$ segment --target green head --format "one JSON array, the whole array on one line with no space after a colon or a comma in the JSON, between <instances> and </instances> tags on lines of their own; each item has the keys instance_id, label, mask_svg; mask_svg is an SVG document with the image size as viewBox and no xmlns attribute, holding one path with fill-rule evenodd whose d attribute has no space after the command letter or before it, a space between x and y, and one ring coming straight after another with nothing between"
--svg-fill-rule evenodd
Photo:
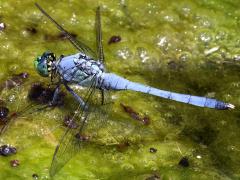
<instances>
[{"instance_id":1,"label":"green head","mask_svg":"<svg viewBox=\"0 0 240 180\"><path fill-rule=\"evenodd\" d=\"M38 56L34 61L34 64L35 68L40 75L44 77L48 77L50 75L52 70L53 70L53 66L52 65L55 60L56 62L56 59L55 54L49 51L47 51L43 53L42 56Z\"/></svg>"}]
</instances>

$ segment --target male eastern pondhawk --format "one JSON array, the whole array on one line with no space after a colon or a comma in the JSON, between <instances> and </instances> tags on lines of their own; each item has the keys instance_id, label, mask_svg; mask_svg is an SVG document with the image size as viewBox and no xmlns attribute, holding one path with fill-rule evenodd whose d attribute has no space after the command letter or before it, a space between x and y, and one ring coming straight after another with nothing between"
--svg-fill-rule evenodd
<instances>
[{"instance_id":1,"label":"male eastern pondhawk","mask_svg":"<svg viewBox=\"0 0 240 180\"><path fill-rule=\"evenodd\" d=\"M56 82L56 88L52 102L54 105L60 91L60 85L64 85L66 89L74 98L79 104L78 113L78 120L79 125L78 129L74 129L68 128L62 137L59 144L57 146L54 154L50 171L51 176L55 175L73 156L77 152L84 140L84 138L79 138L82 134L83 129L91 112L98 109L95 108L97 103L93 99L97 90L101 93L101 104L104 104L105 93L110 90L131 90L153 95L201 107L206 107L220 110L233 109L234 105L213 99L209 98L171 92L158 89L138 83L130 81L113 73L107 73L104 66L104 55L102 43L101 21L100 12L100 7L97 8L96 13L96 31L97 53L97 57L95 54L90 48L80 41L77 40L60 25L37 4L35 4L40 11L58 28L79 52L77 54L66 56L61 56L58 60L53 53L49 51L45 52L34 61L35 67L39 74L44 77L51 77L51 82ZM88 88L84 95L80 96L69 87L69 84L74 84Z\"/></svg>"}]
</instances>

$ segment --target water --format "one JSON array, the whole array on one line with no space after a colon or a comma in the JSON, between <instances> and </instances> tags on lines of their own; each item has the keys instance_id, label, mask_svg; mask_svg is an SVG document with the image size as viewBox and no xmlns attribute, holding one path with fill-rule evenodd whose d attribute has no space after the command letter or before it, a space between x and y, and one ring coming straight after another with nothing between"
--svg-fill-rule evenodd
<instances>
[{"instance_id":1,"label":"water","mask_svg":"<svg viewBox=\"0 0 240 180\"><path fill-rule=\"evenodd\" d=\"M164 89L185 93L215 98L230 102L237 106L235 111L223 112L189 106L133 92L118 92L113 94L115 98L108 124L94 134L92 142L85 146L79 154L57 175L57 179L79 179L117 179L121 178L128 179L144 179L156 174L164 179L229 179L239 179L240 128L238 107L239 103L239 64L236 60L240 53L239 35L239 3L232 1L208 1L196 2L188 0L179 2L173 1L150 1L142 0L134 3L130 1L112 2L65 1L61 2L41 2L41 5L71 32L81 37L91 47L95 48L94 23L95 8L100 4L103 8L102 18L105 58L108 69L132 80ZM0 98L6 101L11 112L25 105L30 82L39 81L39 77L33 67L33 59L47 49L53 51L58 55L75 53L75 49L59 36L58 32L41 14L30 1L9 1L0 3L0 21L6 25L5 29L0 31L0 78L2 82L15 73L28 72L30 81L19 88L8 91L3 90ZM72 105L73 99L67 95L66 107L41 112L36 115L29 115L16 119L6 134L0 138L1 144L13 144L17 149L17 154L10 157L1 157L1 179L8 177L15 179L31 179L33 174L37 174L40 179L47 179L51 160L55 146L64 130L61 119L76 104ZM150 124L146 126L132 119L122 109L120 103L130 106L139 113L150 117ZM114 35L121 36L121 42L108 45L108 41ZM181 168L178 164L183 157L188 157L189 167ZM21 164L16 168L10 167L9 161L17 158ZM147 54L147 60L143 60L140 50ZM157 153L150 153L149 148L157 148ZM120 151L118 147L125 143L129 144ZM16 97L11 102L7 100L12 96ZM216 47L220 47L215 51L208 51ZM118 54L124 51L124 57ZM122 4L126 5L127 9L123 8Z\"/></svg>"}]
</instances>

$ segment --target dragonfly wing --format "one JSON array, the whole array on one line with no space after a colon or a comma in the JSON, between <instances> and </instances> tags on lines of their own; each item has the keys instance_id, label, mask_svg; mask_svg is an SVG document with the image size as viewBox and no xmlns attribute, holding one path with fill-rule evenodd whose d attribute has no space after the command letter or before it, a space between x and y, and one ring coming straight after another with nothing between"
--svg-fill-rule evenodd
<instances>
[{"instance_id":1,"label":"dragonfly wing","mask_svg":"<svg viewBox=\"0 0 240 180\"><path fill-rule=\"evenodd\" d=\"M97 7L96 14L95 26L96 30L96 39L97 51L98 59L102 62L100 63L104 63L104 55L102 41L102 36L101 21L100 7Z\"/></svg>"},{"instance_id":2,"label":"dragonfly wing","mask_svg":"<svg viewBox=\"0 0 240 180\"><path fill-rule=\"evenodd\" d=\"M76 39L66 30L58 23L44 10L43 9L39 4L35 3L36 7L53 23L63 34L77 50L93 58L96 58L96 54L95 53L91 48L86 45L81 41Z\"/></svg>"},{"instance_id":3,"label":"dragonfly wing","mask_svg":"<svg viewBox=\"0 0 240 180\"><path fill-rule=\"evenodd\" d=\"M54 153L50 169L50 176L52 177L68 162L75 154L79 152L81 145L81 143L77 141L76 137L73 134L78 132L69 128L68 128L62 137L59 144L57 146Z\"/></svg>"},{"instance_id":4,"label":"dragonfly wing","mask_svg":"<svg viewBox=\"0 0 240 180\"><path fill-rule=\"evenodd\" d=\"M94 102L92 100L96 91L96 86L97 82L95 76L92 80L92 84L86 92L84 96L82 97L85 102L85 106L83 108L79 105L76 111L74 112L78 112L73 116L73 120L78 124L78 129L72 129L69 127L65 132L55 150L55 151L50 169L50 176L53 177L71 158L77 154L84 143L84 141L80 140L75 136L78 134L82 134L85 127L87 123L88 117L91 111L92 111L91 107Z\"/></svg>"},{"instance_id":5,"label":"dragonfly wing","mask_svg":"<svg viewBox=\"0 0 240 180\"><path fill-rule=\"evenodd\" d=\"M7 122L3 125L2 126L0 129L0 136L4 134L4 133L8 128L10 125L14 120L15 119L22 116L26 114L32 114L40 111L49 107L48 105L34 104L36 103L31 103L19 111L12 113L8 118Z\"/></svg>"}]
</instances>

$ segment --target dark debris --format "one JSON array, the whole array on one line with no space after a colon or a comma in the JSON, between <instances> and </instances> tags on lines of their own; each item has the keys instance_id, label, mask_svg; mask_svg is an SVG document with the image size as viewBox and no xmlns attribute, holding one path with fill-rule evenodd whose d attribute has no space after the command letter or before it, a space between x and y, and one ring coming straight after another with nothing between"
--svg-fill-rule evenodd
<instances>
[{"instance_id":1,"label":"dark debris","mask_svg":"<svg viewBox=\"0 0 240 180\"><path fill-rule=\"evenodd\" d=\"M0 146L0 155L6 156L10 156L11 155L16 154L17 151L15 147L7 145L4 145Z\"/></svg>"},{"instance_id":2,"label":"dark debris","mask_svg":"<svg viewBox=\"0 0 240 180\"><path fill-rule=\"evenodd\" d=\"M12 167L16 167L20 165L20 164L19 160L12 160L11 159L10 164Z\"/></svg>"},{"instance_id":3,"label":"dark debris","mask_svg":"<svg viewBox=\"0 0 240 180\"><path fill-rule=\"evenodd\" d=\"M55 89L50 87L45 87L43 84L39 83L34 83L29 91L28 96L28 97L30 100L40 104L47 104L51 103L51 102L53 98ZM62 92L60 92L58 98L56 102L57 103L53 105L55 106L60 106L64 104L64 98L65 94Z\"/></svg>"},{"instance_id":4,"label":"dark debris","mask_svg":"<svg viewBox=\"0 0 240 180\"><path fill-rule=\"evenodd\" d=\"M125 105L121 103L120 104L123 108L125 112L129 114L132 119L137 120L141 122L145 125L149 125L150 123L150 118L147 116L142 117L139 113L134 110L129 106Z\"/></svg>"},{"instance_id":5,"label":"dark debris","mask_svg":"<svg viewBox=\"0 0 240 180\"><path fill-rule=\"evenodd\" d=\"M0 107L0 122L5 122L9 112L9 109L7 107L1 106Z\"/></svg>"},{"instance_id":6,"label":"dark debris","mask_svg":"<svg viewBox=\"0 0 240 180\"><path fill-rule=\"evenodd\" d=\"M156 153L157 151L157 149L152 147L149 149L150 154L151 153Z\"/></svg>"},{"instance_id":7,"label":"dark debris","mask_svg":"<svg viewBox=\"0 0 240 180\"><path fill-rule=\"evenodd\" d=\"M64 125L69 128L72 129L76 129L78 126L78 124L74 121L73 116L69 115L67 115L66 117L65 115L64 121Z\"/></svg>"},{"instance_id":8,"label":"dark debris","mask_svg":"<svg viewBox=\"0 0 240 180\"><path fill-rule=\"evenodd\" d=\"M35 174L32 174L33 179L38 179L39 178L38 174L34 173Z\"/></svg>"},{"instance_id":9,"label":"dark debris","mask_svg":"<svg viewBox=\"0 0 240 180\"><path fill-rule=\"evenodd\" d=\"M85 142L90 140L90 136L88 136L77 133L75 136L77 140L82 141L80 142Z\"/></svg>"},{"instance_id":10,"label":"dark debris","mask_svg":"<svg viewBox=\"0 0 240 180\"><path fill-rule=\"evenodd\" d=\"M26 31L33 35L37 33L37 29L34 27L26 27Z\"/></svg>"},{"instance_id":11,"label":"dark debris","mask_svg":"<svg viewBox=\"0 0 240 180\"><path fill-rule=\"evenodd\" d=\"M187 157L183 157L179 162L178 164L183 167L189 167L189 161Z\"/></svg>"},{"instance_id":12,"label":"dark debris","mask_svg":"<svg viewBox=\"0 0 240 180\"><path fill-rule=\"evenodd\" d=\"M121 37L119 36L114 35L109 39L108 44L111 45L109 44L117 43L121 41Z\"/></svg>"},{"instance_id":13,"label":"dark debris","mask_svg":"<svg viewBox=\"0 0 240 180\"><path fill-rule=\"evenodd\" d=\"M61 32L56 35L45 34L44 39L47 41L53 41L62 40L66 40L67 38L65 34ZM77 38L77 35L73 33L70 33L70 34L73 38Z\"/></svg>"},{"instance_id":14,"label":"dark debris","mask_svg":"<svg viewBox=\"0 0 240 180\"><path fill-rule=\"evenodd\" d=\"M0 84L0 90L2 90L6 88L7 89L11 89L18 86L22 85L29 76L29 74L25 72L22 73L14 75L10 78L4 82Z\"/></svg>"},{"instance_id":15,"label":"dark debris","mask_svg":"<svg viewBox=\"0 0 240 180\"><path fill-rule=\"evenodd\" d=\"M117 144L117 149L119 152L123 152L127 150L127 149L130 145L131 144L127 141L125 142L123 142L119 144Z\"/></svg>"}]
</instances>

